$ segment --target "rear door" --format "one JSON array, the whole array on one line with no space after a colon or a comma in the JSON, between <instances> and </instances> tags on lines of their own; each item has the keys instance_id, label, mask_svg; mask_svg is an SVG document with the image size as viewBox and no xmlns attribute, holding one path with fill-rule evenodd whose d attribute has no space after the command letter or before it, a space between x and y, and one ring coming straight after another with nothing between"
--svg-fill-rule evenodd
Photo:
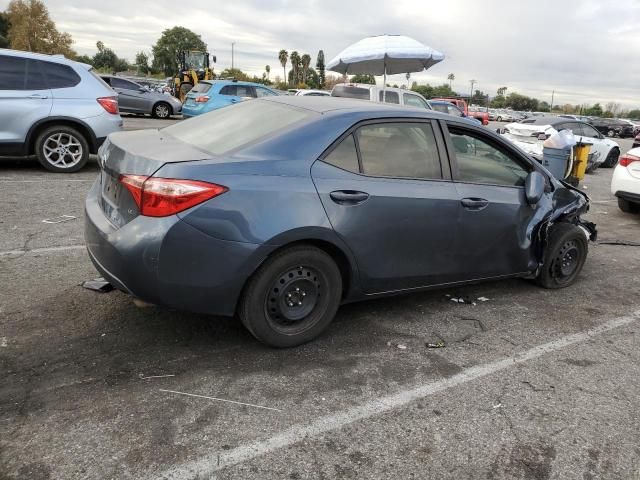
<instances>
[{"instance_id":1,"label":"rear door","mask_svg":"<svg viewBox=\"0 0 640 480\"><path fill-rule=\"evenodd\" d=\"M447 122L447 132L446 137L452 165L452 173L458 196L457 226L450 247L457 252L454 269L460 274L460 280L471 280L504 276L532 271L536 265L531 246L531 233L534 223L535 209L528 204L524 191L524 182L534 167L519 154L477 129L471 129Z\"/></svg>"},{"instance_id":2,"label":"rear door","mask_svg":"<svg viewBox=\"0 0 640 480\"><path fill-rule=\"evenodd\" d=\"M442 167L441 160L444 156L444 146L435 122L427 121L385 120L365 123L351 130L330 148L312 167L312 176L322 202L334 229L348 245L357 261L362 287L366 293L373 293L414 288L451 281L450 267L455 254L450 247L458 208L457 192L450 178L450 172Z\"/></svg>"},{"instance_id":3,"label":"rear door","mask_svg":"<svg viewBox=\"0 0 640 480\"><path fill-rule=\"evenodd\" d=\"M40 62L14 56L0 55L0 118L0 151L4 150L8 153L19 153L28 131L37 121L49 116L52 106L52 96L40 67Z\"/></svg>"}]
</instances>

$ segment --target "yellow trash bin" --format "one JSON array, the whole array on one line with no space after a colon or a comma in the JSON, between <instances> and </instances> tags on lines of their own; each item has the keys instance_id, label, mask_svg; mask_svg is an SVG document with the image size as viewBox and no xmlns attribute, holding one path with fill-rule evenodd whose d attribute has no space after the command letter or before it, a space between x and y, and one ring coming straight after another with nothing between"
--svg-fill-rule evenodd
<instances>
[{"instance_id":1,"label":"yellow trash bin","mask_svg":"<svg viewBox=\"0 0 640 480\"><path fill-rule=\"evenodd\" d=\"M574 164L572 170L571 175L581 181L585 176L590 150L590 145L588 144L578 143L574 148Z\"/></svg>"}]
</instances>

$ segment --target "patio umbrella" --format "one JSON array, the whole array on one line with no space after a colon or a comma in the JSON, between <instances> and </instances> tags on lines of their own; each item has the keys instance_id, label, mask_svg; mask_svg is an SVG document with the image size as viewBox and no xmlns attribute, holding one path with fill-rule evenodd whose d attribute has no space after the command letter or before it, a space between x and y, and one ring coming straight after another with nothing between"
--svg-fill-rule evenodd
<instances>
[{"instance_id":1,"label":"patio umbrella","mask_svg":"<svg viewBox=\"0 0 640 480\"><path fill-rule=\"evenodd\" d=\"M383 91L386 90L386 76L394 74L420 72L445 59L443 54L409 37L401 35L379 35L365 38L346 48L327 64L327 69L343 74L361 74L384 75Z\"/></svg>"}]
</instances>

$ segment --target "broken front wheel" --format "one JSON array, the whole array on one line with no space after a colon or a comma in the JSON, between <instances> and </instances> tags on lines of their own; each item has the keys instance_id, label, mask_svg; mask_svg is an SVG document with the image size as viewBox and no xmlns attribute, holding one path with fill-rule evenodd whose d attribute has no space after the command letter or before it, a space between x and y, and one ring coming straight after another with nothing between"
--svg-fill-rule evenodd
<instances>
[{"instance_id":1,"label":"broken front wheel","mask_svg":"<svg viewBox=\"0 0 640 480\"><path fill-rule=\"evenodd\" d=\"M583 230L573 224L559 223L552 226L549 233L544 263L536 280L538 284L545 288L554 289L566 287L574 283L584 265L588 251L588 240Z\"/></svg>"}]
</instances>

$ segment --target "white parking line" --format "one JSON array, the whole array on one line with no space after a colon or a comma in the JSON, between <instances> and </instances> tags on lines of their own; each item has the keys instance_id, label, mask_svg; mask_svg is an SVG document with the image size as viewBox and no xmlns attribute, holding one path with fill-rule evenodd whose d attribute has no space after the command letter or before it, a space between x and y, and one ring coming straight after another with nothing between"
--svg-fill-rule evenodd
<instances>
[{"instance_id":1,"label":"white parking line","mask_svg":"<svg viewBox=\"0 0 640 480\"><path fill-rule=\"evenodd\" d=\"M25 250L21 249L4 251L0 251L0 257L7 256L12 256L30 254L54 253L67 251L82 250L86 249L86 245L70 245L68 246L47 247Z\"/></svg>"},{"instance_id":2,"label":"white parking line","mask_svg":"<svg viewBox=\"0 0 640 480\"><path fill-rule=\"evenodd\" d=\"M295 425L269 438L252 442L224 452L215 451L201 458L175 466L159 474L156 478L168 478L176 480L211 477L216 471L251 460L274 451L346 426L354 422L367 419L407 405L412 402L457 386L506 369L515 365L529 361L578 343L586 341L593 337L640 320L640 309L630 315L613 319L599 325L589 330L569 335L535 347L508 358L470 368L448 378L421 385L389 395L343 411L320 417L308 424Z\"/></svg>"}]
</instances>

